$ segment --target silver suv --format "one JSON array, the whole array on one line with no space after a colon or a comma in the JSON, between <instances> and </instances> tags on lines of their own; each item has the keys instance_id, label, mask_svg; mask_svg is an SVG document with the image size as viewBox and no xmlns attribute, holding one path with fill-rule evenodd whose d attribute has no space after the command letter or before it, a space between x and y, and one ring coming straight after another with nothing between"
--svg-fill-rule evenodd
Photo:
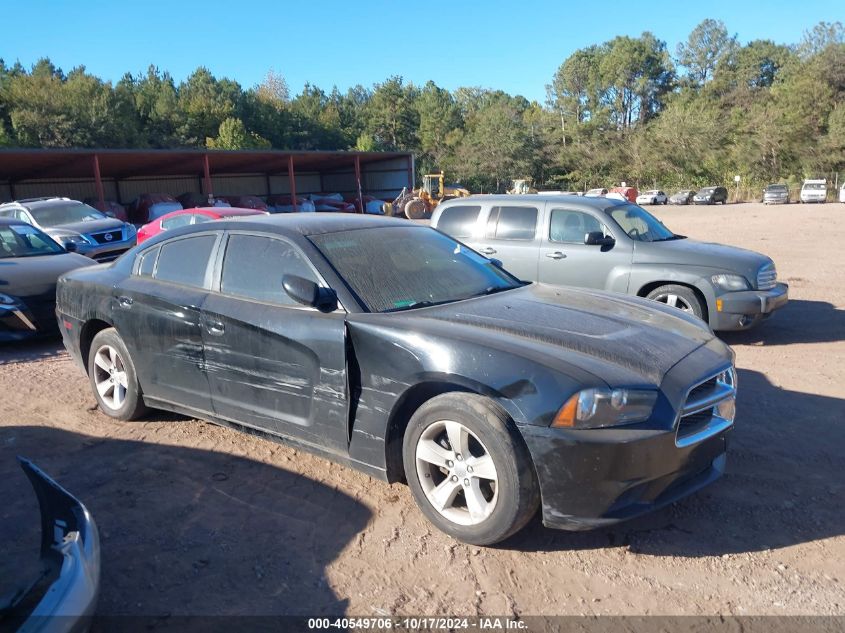
<instances>
[{"instance_id":1,"label":"silver suv","mask_svg":"<svg viewBox=\"0 0 845 633\"><path fill-rule=\"evenodd\" d=\"M522 279L550 284L588 287L640 296L673 306L706 320L713 330L734 330L750 328L788 302L788 286L778 282L774 263L770 258L755 252L719 244L699 242L674 233L644 209L628 202L604 198L592 198L556 195L481 195L442 202L434 211L431 223L433 227L465 243L483 255L500 260L508 271Z\"/></svg>"},{"instance_id":2,"label":"silver suv","mask_svg":"<svg viewBox=\"0 0 845 633\"><path fill-rule=\"evenodd\" d=\"M99 262L110 262L136 244L136 230L134 226L115 218L110 217L81 202L61 197L26 199L0 204L0 217L16 219L40 228L67 249L87 256Z\"/></svg>"}]
</instances>

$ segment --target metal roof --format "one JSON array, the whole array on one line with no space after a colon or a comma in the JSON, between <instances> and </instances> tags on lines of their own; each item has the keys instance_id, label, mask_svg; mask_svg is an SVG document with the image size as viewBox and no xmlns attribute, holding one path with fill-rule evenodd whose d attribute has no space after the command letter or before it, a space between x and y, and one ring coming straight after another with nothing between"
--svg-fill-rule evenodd
<instances>
[{"instance_id":1,"label":"metal roof","mask_svg":"<svg viewBox=\"0 0 845 633\"><path fill-rule=\"evenodd\" d=\"M20 181L59 178L91 178L94 170L94 156L98 159L101 178L127 179L132 177L171 176L202 174L204 170L203 158L207 155L211 174L265 173L287 173L289 157L293 158L295 171L299 172L336 170L351 166L356 156L364 164L399 158L410 158L410 153L394 152L247 150L241 151L190 149L179 150L93 149L1 149L0 154L0 181Z\"/></svg>"}]
</instances>

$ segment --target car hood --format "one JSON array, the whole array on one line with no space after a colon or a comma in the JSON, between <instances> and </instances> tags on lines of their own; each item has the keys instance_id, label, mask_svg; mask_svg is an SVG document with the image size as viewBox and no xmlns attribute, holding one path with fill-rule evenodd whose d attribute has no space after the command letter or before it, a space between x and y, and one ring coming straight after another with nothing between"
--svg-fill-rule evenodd
<instances>
[{"instance_id":1,"label":"car hood","mask_svg":"<svg viewBox=\"0 0 845 633\"><path fill-rule=\"evenodd\" d=\"M714 337L704 322L673 309L642 299L587 289L531 284L523 288L468 300L404 312L361 316L372 317L384 324L389 321L406 332L425 333L442 340L457 339L536 359L551 367L565 372L567 366L574 366L610 384L626 383L659 385L665 373L679 361Z\"/></svg>"},{"instance_id":2,"label":"car hood","mask_svg":"<svg viewBox=\"0 0 845 633\"><path fill-rule=\"evenodd\" d=\"M661 242L635 242L633 264L664 264L674 266L694 266L711 268L715 270L734 272L745 276L754 285L758 269L772 260L766 256L753 251L731 246L688 239L681 239Z\"/></svg>"},{"instance_id":3,"label":"car hood","mask_svg":"<svg viewBox=\"0 0 845 633\"><path fill-rule=\"evenodd\" d=\"M84 221L65 224L55 226L43 229L50 235L56 235L73 233L82 234L89 234L95 232L114 230L121 229L125 223L115 218L103 218L105 219Z\"/></svg>"},{"instance_id":4,"label":"car hood","mask_svg":"<svg viewBox=\"0 0 845 633\"><path fill-rule=\"evenodd\" d=\"M0 292L24 298L29 296L40 295L48 292L55 287L58 277L63 274L74 269L96 264L92 259L73 253L63 253L61 254L0 259Z\"/></svg>"}]
</instances>

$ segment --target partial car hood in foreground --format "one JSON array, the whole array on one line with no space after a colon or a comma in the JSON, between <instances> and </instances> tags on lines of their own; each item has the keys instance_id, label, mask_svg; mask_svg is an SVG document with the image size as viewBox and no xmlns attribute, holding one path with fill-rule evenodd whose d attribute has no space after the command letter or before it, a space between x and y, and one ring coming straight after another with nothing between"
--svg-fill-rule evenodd
<instances>
[{"instance_id":1,"label":"partial car hood in foreground","mask_svg":"<svg viewBox=\"0 0 845 633\"><path fill-rule=\"evenodd\" d=\"M8 595L0 596L0 622L4 627L9 624L20 633L32 631L86 631L97 603L100 579L100 551L98 530L92 517L84 505L28 460L20 457L18 459L38 498L41 520L41 552L42 574L36 578L19 578L19 588Z\"/></svg>"},{"instance_id":2,"label":"partial car hood in foreground","mask_svg":"<svg viewBox=\"0 0 845 633\"><path fill-rule=\"evenodd\" d=\"M713 338L713 334L704 322L673 309L642 299L588 289L532 284L523 288L463 301L404 312L381 315L368 315L363 319L385 325L392 319L394 326L410 332L428 332L441 338L456 338L534 358L540 349L550 365L559 358L561 370L566 371L565 365L572 365L607 380L632 381L659 385L666 372L687 355Z\"/></svg>"},{"instance_id":3,"label":"partial car hood in foreground","mask_svg":"<svg viewBox=\"0 0 845 633\"><path fill-rule=\"evenodd\" d=\"M102 219L81 221L63 224L44 228L45 232L52 234L72 233L87 234L103 231L111 231L120 229L124 226L124 222L115 218L104 218Z\"/></svg>"},{"instance_id":4,"label":"partial car hood in foreground","mask_svg":"<svg viewBox=\"0 0 845 633\"><path fill-rule=\"evenodd\" d=\"M55 286L57 278L65 273L78 268L95 264L91 259L75 253L59 253L55 254L0 259L0 292L24 298L35 295L40 295L52 290Z\"/></svg>"}]
</instances>

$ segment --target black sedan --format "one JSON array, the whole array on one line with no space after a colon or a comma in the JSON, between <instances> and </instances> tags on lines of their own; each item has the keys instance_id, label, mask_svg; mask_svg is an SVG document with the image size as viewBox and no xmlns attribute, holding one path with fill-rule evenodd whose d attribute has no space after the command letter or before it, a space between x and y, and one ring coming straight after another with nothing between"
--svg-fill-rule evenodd
<instances>
[{"instance_id":1,"label":"black sedan","mask_svg":"<svg viewBox=\"0 0 845 633\"><path fill-rule=\"evenodd\" d=\"M669 197L668 203L672 205L687 205L692 204L693 198L697 191L694 190L681 190Z\"/></svg>"},{"instance_id":2,"label":"black sedan","mask_svg":"<svg viewBox=\"0 0 845 633\"><path fill-rule=\"evenodd\" d=\"M541 506L545 525L566 529L586 529L626 519L681 498L720 477L725 463L726 437L733 425L735 385L731 351L699 319L646 300L591 290L522 283L496 264L440 232L398 219L348 215L298 214L223 221L178 229L149 240L109 266L71 272L60 279L57 295L65 347L88 375L101 411L120 420L138 419L149 406L175 411L284 440L391 482L406 480L420 509L440 529L466 542L491 545L520 529Z\"/></svg>"},{"instance_id":3,"label":"black sedan","mask_svg":"<svg viewBox=\"0 0 845 633\"><path fill-rule=\"evenodd\" d=\"M65 272L95 263L88 258L67 251L42 231L24 222L0 218L0 342L18 341L40 335L57 333L55 311L55 290L57 278Z\"/></svg>"}]
</instances>

